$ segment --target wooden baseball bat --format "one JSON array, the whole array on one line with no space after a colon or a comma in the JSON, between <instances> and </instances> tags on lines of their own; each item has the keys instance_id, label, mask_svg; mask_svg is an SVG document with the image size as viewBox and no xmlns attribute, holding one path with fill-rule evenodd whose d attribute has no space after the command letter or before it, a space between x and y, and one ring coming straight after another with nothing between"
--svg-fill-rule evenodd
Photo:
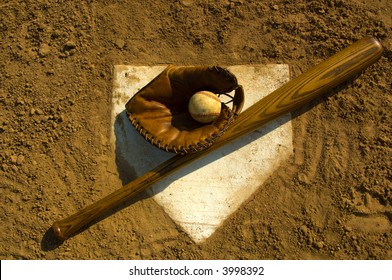
<instances>
[{"instance_id":1,"label":"wooden baseball bat","mask_svg":"<svg viewBox=\"0 0 392 280\"><path fill-rule=\"evenodd\" d=\"M55 222L52 227L54 233L59 240L64 240L75 234L93 221L161 179L181 168L238 138L253 131L272 120L296 109L313 99L330 90L348 79L353 77L378 60L382 53L382 46L375 38L365 38L358 41L290 81L241 113L229 129L209 148L197 153L182 155L176 155L145 174L119 189L76 213L62 220Z\"/></svg>"}]
</instances>

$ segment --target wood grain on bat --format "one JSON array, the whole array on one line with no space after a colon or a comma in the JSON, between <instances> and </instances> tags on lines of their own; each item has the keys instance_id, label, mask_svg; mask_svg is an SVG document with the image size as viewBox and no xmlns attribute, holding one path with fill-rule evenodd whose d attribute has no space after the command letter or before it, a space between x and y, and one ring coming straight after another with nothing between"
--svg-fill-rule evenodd
<instances>
[{"instance_id":1,"label":"wood grain on bat","mask_svg":"<svg viewBox=\"0 0 392 280\"><path fill-rule=\"evenodd\" d=\"M64 240L76 233L82 228L112 209L119 205L161 179L181 168L238 138L251 132L270 121L296 109L313 99L330 90L339 84L356 75L379 59L382 53L382 48L379 42L372 37L360 40L287 83L250 107L239 115L237 119L222 137L217 140L212 147L197 153L184 155L177 155L161 164L155 168L116 191L70 216L53 224L52 228L55 234L60 240Z\"/></svg>"}]
</instances>

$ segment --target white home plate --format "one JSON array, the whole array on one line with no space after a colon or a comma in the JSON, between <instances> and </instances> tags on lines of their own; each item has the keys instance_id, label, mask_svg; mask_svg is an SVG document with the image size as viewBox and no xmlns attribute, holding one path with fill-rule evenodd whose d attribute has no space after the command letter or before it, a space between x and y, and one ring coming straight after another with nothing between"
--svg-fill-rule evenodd
<instances>
[{"instance_id":1,"label":"white home plate","mask_svg":"<svg viewBox=\"0 0 392 280\"><path fill-rule=\"evenodd\" d=\"M228 215L232 214L278 167L285 160L293 153L292 138L291 116L288 114L239 139L213 152L158 182L149 188L150 193L157 203L161 205L174 221L182 227L195 242L205 241L222 223ZM157 149L141 137L129 122L124 112L125 104L133 95L161 72L167 66L139 66L117 65L114 68L114 80L112 104L113 128L113 140L116 150L116 161L123 166L119 167L127 170L133 179L154 168L174 155ZM244 86L246 100L244 110L289 80L289 65L241 65L228 67L230 71L236 75L239 83Z\"/></svg>"}]
</instances>

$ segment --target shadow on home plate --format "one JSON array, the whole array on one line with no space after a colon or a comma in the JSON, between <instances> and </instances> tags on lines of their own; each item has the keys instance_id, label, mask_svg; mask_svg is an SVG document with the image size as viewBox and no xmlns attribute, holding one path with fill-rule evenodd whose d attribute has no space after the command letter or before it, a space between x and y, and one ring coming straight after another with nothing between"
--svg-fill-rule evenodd
<instances>
[{"instance_id":1,"label":"shadow on home plate","mask_svg":"<svg viewBox=\"0 0 392 280\"><path fill-rule=\"evenodd\" d=\"M114 125L115 137L115 149L116 163L120 177L124 186L157 166L161 163L175 155L174 153L168 153L160 150L145 140L128 121L125 110L116 116ZM259 128L252 133L242 137L192 163L191 165L187 166L176 172L170 177L174 180L176 180L220 158L228 155L253 142L277 129L282 125L291 120L287 117L283 117ZM163 183L158 183L154 193L164 190L167 186L163 186ZM124 136L126 140L124 143Z\"/></svg>"},{"instance_id":2,"label":"shadow on home plate","mask_svg":"<svg viewBox=\"0 0 392 280\"><path fill-rule=\"evenodd\" d=\"M205 240L222 224L226 217L235 211L292 153L292 138L291 115L287 114L275 120L253 132L214 151L193 163L164 178L150 187L147 191L153 198L176 223L181 226L195 242L201 242ZM151 170L174 155L161 150L148 143L134 128L129 122L123 109L127 100L153 77L162 70L162 66L155 67L122 65L114 69L113 104L113 121L114 143L116 151L116 160L122 179L125 184ZM240 84L244 85L246 96L244 110L289 80L289 71L287 65L241 65L228 67L237 77Z\"/></svg>"}]
</instances>

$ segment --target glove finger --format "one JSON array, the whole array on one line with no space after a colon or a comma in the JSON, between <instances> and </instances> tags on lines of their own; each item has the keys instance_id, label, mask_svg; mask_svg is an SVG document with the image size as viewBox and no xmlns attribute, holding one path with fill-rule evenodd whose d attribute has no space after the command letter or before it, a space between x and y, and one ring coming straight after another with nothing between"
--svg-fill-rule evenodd
<instances>
[{"instance_id":1,"label":"glove finger","mask_svg":"<svg viewBox=\"0 0 392 280\"><path fill-rule=\"evenodd\" d=\"M236 77L226 69L218 66L182 66L178 67L174 66L169 66L167 69L168 76L172 86L173 91L179 91L183 94L191 95L198 91L207 90L217 93L225 93L230 92L237 88L238 85Z\"/></svg>"},{"instance_id":2,"label":"glove finger","mask_svg":"<svg viewBox=\"0 0 392 280\"><path fill-rule=\"evenodd\" d=\"M235 89L235 93L233 99L233 105L232 109L234 113L239 114L242 110L245 100L244 91L242 86L241 85L237 85L239 86Z\"/></svg>"}]
</instances>

